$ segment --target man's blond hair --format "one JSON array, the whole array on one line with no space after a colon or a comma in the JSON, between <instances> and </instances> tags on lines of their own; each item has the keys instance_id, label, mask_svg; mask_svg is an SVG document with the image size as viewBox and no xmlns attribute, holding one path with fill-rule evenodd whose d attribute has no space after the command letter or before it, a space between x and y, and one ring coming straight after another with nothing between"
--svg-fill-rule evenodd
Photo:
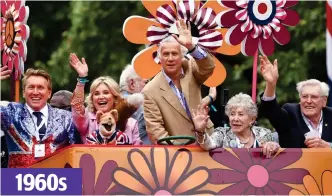
<instances>
[{"instance_id":1,"label":"man's blond hair","mask_svg":"<svg viewBox=\"0 0 332 196\"><path fill-rule=\"evenodd\" d=\"M26 86L26 82L29 77L34 76L40 76L46 79L48 83L48 89L51 90L52 90L52 85L51 76L45 71L40 69L36 69L30 68L25 72L23 79L22 80L22 84L23 90L24 90Z\"/></svg>"}]
</instances>

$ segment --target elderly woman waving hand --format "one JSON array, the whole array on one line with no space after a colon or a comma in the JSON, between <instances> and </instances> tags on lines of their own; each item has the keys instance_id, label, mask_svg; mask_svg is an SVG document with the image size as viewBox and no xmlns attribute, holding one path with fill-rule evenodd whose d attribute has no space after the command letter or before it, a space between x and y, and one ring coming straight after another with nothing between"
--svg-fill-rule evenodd
<instances>
[{"instance_id":1,"label":"elderly woman waving hand","mask_svg":"<svg viewBox=\"0 0 332 196\"><path fill-rule=\"evenodd\" d=\"M193 110L192 114L195 127L195 131L198 142L203 149L208 150L227 147L236 148L256 148L263 147L263 153L268 158L274 155L279 149L279 144L273 141L273 137L270 130L262 127L253 126L257 116L257 107L249 95L240 93L231 98L226 105L226 114L229 118L230 124L230 128L217 127L213 134L209 136L205 131L207 120L209 119L207 107L203 108L200 104L196 110Z\"/></svg>"}]
</instances>

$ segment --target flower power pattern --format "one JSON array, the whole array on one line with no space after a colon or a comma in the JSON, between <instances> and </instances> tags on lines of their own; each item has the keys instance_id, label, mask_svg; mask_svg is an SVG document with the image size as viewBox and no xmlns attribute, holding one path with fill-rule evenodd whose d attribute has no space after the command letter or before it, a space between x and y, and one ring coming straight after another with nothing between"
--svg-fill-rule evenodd
<instances>
[{"instance_id":1,"label":"flower power pattern","mask_svg":"<svg viewBox=\"0 0 332 196\"><path fill-rule=\"evenodd\" d=\"M2 15L0 23L1 23L1 44L0 42L1 51L3 51L2 58L2 65L7 65L9 70L13 70L13 66L15 69L15 80L19 79L21 75L24 71L24 62L27 57L27 48L26 43L28 39L30 34L30 30L28 25L26 24L28 19L29 14L29 10L28 6L25 6L25 0L15 0L17 1L9 0L10 1L2 0L1 3L1 13Z\"/></svg>"},{"instance_id":2,"label":"flower power pattern","mask_svg":"<svg viewBox=\"0 0 332 196\"><path fill-rule=\"evenodd\" d=\"M240 52L240 46L234 46L223 43L223 36L226 32L226 29L220 29L215 21L216 13L215 8L219 5L208 1L204 4L199 1L190 0L170 1L148 1L142 0L143 4L153 16L155 18L147 18L139 16L131 16L124 22L123 33L127 40L133 43L140 44L146 44L147 48L136 54L132 61L136 72L143 78L151 78L157 74L161 68L159 59L157 53L157 46L163 39L172 34L178 34L175 22L180 19L183 19L191 24L191 30L193 38L193 42L206 50L210 52L219 53L229 55L234 55ZM215 59L216 67L212 75L204 84L208 86L216 86L222 83L226 77L226 70L216 57Z\"/></svg>"},{"instance_id":3,"label":"flower power pattern","mask_svg":"<svg viewBox=\"0 0 332 196\"><path fill-rule=\"evenodd\" d=\"M247 56L254 56L254 55L258 48L260 52L265 55L272 55L275 47L274 41L281 45L287 44L290 40L290 34L285 26L296 26L300 20L298 13L290 8L299 2L296 0L238 0L234 1L224 0L218 0L220 5L229 8L229 9L218 14L215 21L222 27L230 28L225 37L226 43L234 45L241 44L241 53Z\"/></svg>"},{"instance_id":4,"label":"flower power pattern","mask_svg":"<svg viewBox=\"0 0 332 196\"><path fill-rule=\"evenodd\" d=\"M224 149L218 149L210 152L211 157L220 164L232 169L210 169L211 177L209 182L213 184L233 184L224 189L220 190L218 194L223 195L235 194L238 195L287 195L292 188L283 183L301 184L304 176L310 173L306 170L301 168L283 169L286 167L294 163L300 159L302 155L302 149L295 149L290 154L291 149L286 149L281 152L271 159L266 159L261 156L261 150L253 148L245 149L236 148L231 150L236 154L234 156L231 152Z\"/></svg>"},{"instance_id":5,"label":"flower power pattern","mask_svg":"<svg viewBox=\"0 0 332 196\"><path fill-rule=\"evenodd\" d=\"M281 149L277 155L270 159L266 159L261 153L261 149L244 149L240 148L228 149L216 149L207 153L198 147L148 147L134 148L130 146L126 146L72 145L56 153L31 167L36 168L82 168L82 195L142 195L193 195L197 194L206 195L298 195L306 194L315 195L331 195L332 191L331 185L332 175L332 149Z\"/></svg>"}]
</instances>

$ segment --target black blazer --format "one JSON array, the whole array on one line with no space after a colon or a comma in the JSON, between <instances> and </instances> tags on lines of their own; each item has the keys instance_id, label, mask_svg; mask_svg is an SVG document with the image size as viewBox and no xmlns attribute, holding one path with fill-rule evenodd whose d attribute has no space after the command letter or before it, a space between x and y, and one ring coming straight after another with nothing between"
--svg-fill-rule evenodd
<instances>
[{"instance_id":1,"label":"black blazer","mask_svg":"<svg viewBox=\"0 0 332 196\"><path fill-rule=\"evenodd\" d=\"M305 138L304 134L310 131L303 118L301 114L300 105L296 103L287 103L280 108L277 103L276 99L270 101L266 101L262 100L262 94L261 97L261 102L260 111L263 116L267 118L278 133L279 137L279 143L282 148L306 148L306 145L304 144ZM332 108L328 107L325 107L322 109L323 113L323 122L322 139L328 142L332 142Z\"/></svg>"}]
</instances>

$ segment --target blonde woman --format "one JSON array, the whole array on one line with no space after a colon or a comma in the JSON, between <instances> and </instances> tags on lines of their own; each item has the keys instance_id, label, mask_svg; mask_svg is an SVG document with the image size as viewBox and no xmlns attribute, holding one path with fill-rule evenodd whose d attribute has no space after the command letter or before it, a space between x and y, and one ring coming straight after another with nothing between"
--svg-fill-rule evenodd
<instances>
[{"instance_id":1,"label":"blonde woman","mask_svg":"<svg viewBox=\"0 0 332 196\"><path fill-rule=\"evenodd\" d=\"M96 131L99 130L99 124L96 119L96 113L99 112L106 113L111 111L121 99L120 94L119 86L112 78L107 76L103 77L99 77L94 80L91 85L89 94L86 99L87 104L87 108L84 107L84 87L88 80L86 78L88 74L88 66L84 58L82 58L82 63L75 54L70 54L70 63L72 67L76 70L79 76L78 80L71 103L72 107L72 111L74 123L78 130L81 134L82 140L85 143L92 140L96 139ZM141 141L139 137L138 124L136 120L132 118L129 118L126 123L125 130L120 130L123 132L129 137L129 144L140 145ZM126 139L121 141L123 144L127 144ZM97 143L101 143L99 139ZM103 139L105 138L101 136Z\"/></svg>"}]
</instances>

